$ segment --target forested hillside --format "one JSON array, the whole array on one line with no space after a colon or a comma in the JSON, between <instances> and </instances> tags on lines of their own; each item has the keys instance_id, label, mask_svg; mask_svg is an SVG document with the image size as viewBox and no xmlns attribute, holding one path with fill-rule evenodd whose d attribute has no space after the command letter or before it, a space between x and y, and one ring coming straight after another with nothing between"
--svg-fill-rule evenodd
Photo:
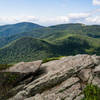
<instances>
[{"instance_id":1,"label":"forested hillside","mask_svg":"<svg viewBox=\"0 0 100 100\"><path fill-rule=\"evenodd\" d=\"M40 59L44 59L49 57L64 56L79 54L85 54L83 53L91 54L95 54L100 55L100 25L86 25L77 23L75 24L64 24L47 27L44 27L36 24L28 23L17 23L19 24L9 25L5 26L6 29L10 29L9 34L5 31L3 31L4 26L0 26L2 29L0 36L0 63L14 63L22 61L30 61ZM7 27L9 26L10 28ZM17 33L16 31L17 29Z\"/></svg>"}]
</instances>

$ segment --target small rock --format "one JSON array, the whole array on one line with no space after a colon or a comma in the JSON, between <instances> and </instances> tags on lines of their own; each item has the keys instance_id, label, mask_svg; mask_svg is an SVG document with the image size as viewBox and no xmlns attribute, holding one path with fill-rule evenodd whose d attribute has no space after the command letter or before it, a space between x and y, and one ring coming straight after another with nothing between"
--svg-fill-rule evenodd
<instances>
[{"instance_id":1,"label":"small rock","mask_svg":"<svg viewBox=\"0 0 100 100\"><path fill-rule=\"evenodd\" d=\"M100 73L100 65L98 66L96 66L94 70L93 69L94 73Z\"/></svg>"},{"instance_id":2,"label":"small rock","mask_svg":"<svg viewBox=\"0 0 100 100\"><path fill-rule=\"evenodd\" d=\"M43 100L42 96L39 94L35 95L34 97L31 97L24 100Z\"/></svg>"},{"instance_id":3,"label":"small rock","mask_svg":"<svg viewBox=\"0 0 100 100\"><path fill-rule=\"evenodd\" d=\"M92 73L91 74L91 69L84 69L81 71L80 72L78 75L78 76L83 82L87 82L89 80Z\"/></svg>"},{"instance_id":4,"label":"small rock","mask_svg":"<svg viewBox=\"0 0 100 100\"><path fill-rule=\"evenodd\" d=\"M2 71L5 72L12 72L25 73L33 73L37 71L39 69L42 62L40 59L39 61L27 62L22 62L15 65L6 70Z\"/></svg>"}]
</instances>

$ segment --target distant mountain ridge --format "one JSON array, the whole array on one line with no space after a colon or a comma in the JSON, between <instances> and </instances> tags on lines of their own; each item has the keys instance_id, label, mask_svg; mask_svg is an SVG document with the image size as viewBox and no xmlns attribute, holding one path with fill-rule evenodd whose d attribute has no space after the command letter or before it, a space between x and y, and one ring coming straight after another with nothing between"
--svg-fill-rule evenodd
<instances>
[{"instance_id":1,"label":"distant mountain ridge","mask_svg":"<svg viewBox=\"0 0 100 100\"><path fill-rule=\"evenodd\" d=\"M70 23L71 24L64 24L47 27L42 26L32 23L19 23L17 24L4 26L2 27L7 27L7 29L9 29L8 26L10 27L11 31L11 33L6 33L6 35L5 37L5 33L1 33L0 36L0 63L13 63L23 61L30 61L34 60L43 59L50 57L62 56L66 55L66 56L70 55L83 54L83 53L90 54L95 54L100 55L100 25L86 25L78 23L74 24ZM1 29L0 31L2 31ZM17 33L16 31L17 29ZM13 30L13 34L12 32ZM4 30L5 32L5 29Z\"/></svg>"},{"instance_id":2,"label":"distant mountain ridge","mask_svg":"<svg viewBox=\"0 0 100 100\"><path fill-rule=\"evenodd\" d=\"M43 26L29 22L21 22L23 23L12 24L0 26L0 36L6 37L17 34L24 32L26 32L27 30L27 32L33 29L42 28L43 28Z\"/></svg>"},{"instance_id":3,"label":"distant mountain ridge","mask_svg":"<svg viewBox=\"0 0 100 100\"><path fill-rule=\"evenodd\" d=\"M23 23L19 23L10 25L0 26L1 28L2 29L4 28L4 30L1 30L0 31L0 48L1 48L14 40L15 40L22 37L30 37L28 36L35 38L40 38L48 40L53 39L53 40L59 37L66 36L68 34L77 34L81 35L79 34L84 35L90 37L96 38L100 38L100 25L86 25L78 23L74 24L70 23L71 24L63 24L47 27L42 26L37 24L26 22L21 22ZM8 30L10 30L10 34L9 32L5 32L5 27L7 27Z\"/></svg>"}]
</instances>

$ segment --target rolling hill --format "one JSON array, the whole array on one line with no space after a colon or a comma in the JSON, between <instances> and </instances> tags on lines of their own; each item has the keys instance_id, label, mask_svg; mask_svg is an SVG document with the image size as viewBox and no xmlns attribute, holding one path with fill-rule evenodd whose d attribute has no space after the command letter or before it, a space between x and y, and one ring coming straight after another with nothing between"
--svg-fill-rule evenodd
<instances>
[{"instance_id":1,"label":"rolling hill","mask_svg":"<svg viewBox=\"0 0 100 100\"><path fill-rule=\"evenodd\" d=\"M0 63L8 63L8 62L10 63L24 61L28 61L38 59L42 59L47 57L52 56L52 52L51 51L52 45L42 40L31 38L33 37L24 37L22 38L21 38L12 42L11 43L7 45L3 48L0 50Z\"/></svg>"},{"instance_id":2,"label":"rolling hill","mask_svg":"<svg viewBox=\"0 0 100 100\"><path fill-rule=\"evenodd\" d=\"M65 33L69 33L67 34L71 33L69 34L75 34L86 35L90 37L96 38L100 38L100 25L88 25L78 23L74 24L64 24L53 26L50 27L54 30L57 30L61 32L62 31ZM54 33L54 35L55 35L55 34Z\"/></svg>"},{"instance_id":3,"label":"rolling hill","mask_svg":"<svg viewBox=\"0 0 100 100\"><path fill-rule=\"evenodd\" d=\"M19 34L23 32L26 32L27 30L27 32L33 29L42 28L44 27L42 26L40 26L40 25L28 22L23 22L21 23L14 24L8 25L0 26L0 37L7 37L12 35Z\"/></svg>"},{"instance_id":4,"label":"rolling hill","mask_svg":"<svg viewBox=\"0 0 100 100\"><path fill-rule=\"evenodd\" d=\"M1 37L0 40L0 48L1 46L0 53L0 63L5 63L9 64L10 63L14 63L22 61L30 61L35 60L48 58L49 57L64 56L80 54L88 53L86 54L95 54L100 55L100 25L86 25L77 23L75 24L65 24L53 26L48 27L44 27L37 25L40 27L36 28L36 27L34 28L30 27L30 29L25 28L25 32L24 32L13 34L12 33L5 37ZM24 27L21 23L18 24ZM17 28L16 29L17 31Z\"/></svg>"},{"instance_id":5,"label":"rolling hill","mask_svg":"<svg viewBox=\"0 0 100 100\"><path fill-rule=\"evenodd\" d=\"M11 32L8 34L7 32L6 34L2 32L1 31L0 44L0 48L1 48L14 40L15 40L22 37L28 37L39 38L48 40L52 41L50 40L54 41L59 38L66 37L68 35L72 34L76 34L84 36L92 37L93 38L98 38L99 40L100 36L100 25L86 25L77 23L75 24L64 24L53 26L47 27L43 27L39 25L31 23L27 23L23 22L24 23L18 23L13 25L9 25L12 26L11 31L13 31L13 33ZM16 29L19 32L17 33L16 34ZM17 27L16 27L14 26L19 26ZM0 26L3 27L5 26ZM18 27L20 26L22 27ZM33 27L30 27L31 26ZM2 37L3 36L5 37Z\"/></svg>"},{"instance_id":6,"label":"rolling hill","mask_svg":"<svg viewBox=\"0 0 100 100\"><path fill-rule=\"evenodd\" d=\"M16 40L7 45L1 49L0 50L0 63L3 64L16 63L22 61L26 61L24 62L36 60L49 58L49 57L66 56L71 55L82 54L86 53L93 54L94 52L95 47L93 47L93 46L89 41L82 37L81 36L73 35L74 36L69 36L63 39L55 41L53 44L53 42L51 43L52 42L47 42L41 39L37 39L30 37L24 37ZM92 47L92 52L91 50ZM97 51L99 51L98 49Z\"/></svg>"}]
</instances>

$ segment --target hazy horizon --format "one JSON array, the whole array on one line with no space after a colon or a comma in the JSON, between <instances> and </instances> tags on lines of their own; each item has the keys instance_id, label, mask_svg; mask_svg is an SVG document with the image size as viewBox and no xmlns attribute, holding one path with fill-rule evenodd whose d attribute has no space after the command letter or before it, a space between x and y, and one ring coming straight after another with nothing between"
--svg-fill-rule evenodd
<instances>
[{"instance_id":1,"label":"hazy horizon","mask_svg":"<svg viewBox=\"0 0 100 100\"><path fill-rule=\"evenodd\" d=\"M63 23L59 24L47 25L42 25L37 23L25 21L21 22L18 22L6 24L0 25L1 26L11 25L23 23L31 23L35 24L46 27L54 26L58 25L69 24L82 24L86 26L96 25L100 25L100 24L90 24L78 23Z\"/></svg>"}]
</instances>

